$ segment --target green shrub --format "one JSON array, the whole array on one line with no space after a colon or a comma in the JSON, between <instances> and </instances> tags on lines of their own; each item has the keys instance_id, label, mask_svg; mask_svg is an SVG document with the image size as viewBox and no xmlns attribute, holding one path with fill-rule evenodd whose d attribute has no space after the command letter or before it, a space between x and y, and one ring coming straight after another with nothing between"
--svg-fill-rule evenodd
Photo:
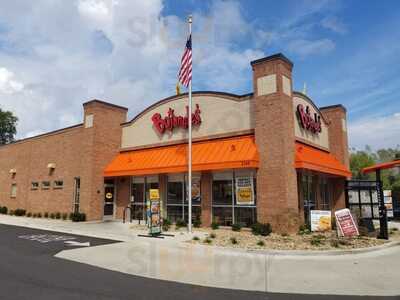
<instances>
[{"instance_id":1,"label":"green shrub","mask_svg":"<svg viewBox=\"0 0 400 300\"><path fill-rule=\"evenodd\" d=\"M68 214L67 213L63 213L62 215L62 219L65 220L67 220L68 216Z\"/></svg>"},{"instance_id":2,"label":"green shrub","mask_svg":"<svg viewBox=\"0 0 400 300\"><path fill-rule=\"evenodd\" d=\"M233 225L232 223L231 229L232 227L232 231L237 231L237 232L241 230L242 228L242 224L240 223L234 223Z\"/></svg>"},{"instance_id":3,"label":"green shrub","mask_svg":"<svg viewBox=\"0 0 400 300\"><path fill-rule=\"evenodd\" d=\"M70 215L70 219L74 222L82 222L86 221L86 217L85 213L75 212L77 213L71 213Z\"/></svg>"},{"instance_id":4,"label":"green shrub","mask_svg":"<svg viewBox=\"0 0 400 300\"><path fill-rule=\"evenodd\" d=\"M310 234L311 232L307 224L303 224L299 226L299 229L298 234L301 235Z\"/></svg>"},{"instance_id":5,"label":"green shrub","mask_svg":"<svg viewBox=\"0 0 400 300\"><path fill-rule=\"evenodd\" d=\"M230 239L231 243L235 245L236 244L238 244L238 242L236 238L235 237L231 237Z\"/></svg>"},{"instance_id":6,"label":"green shrub","mask_svg":"<svg viewBox=\"0 0 400 300\"><path fill-rule=\"evenodd\" d=\"M55 213L50 213L50 217L51 219L55 219Z\"/></svg>"},{"instance_id":7,"label":"green shrub","mask_svg":"<svg viewBox=\"0 0 400 300\"><path fill-rule=\"evenodd\" d=\"M162 222L162 230L165 231L169 231L171 225L171 221L169 219L165 218L164 218Z\"/></svg>"},{"instance_id":8,"label":"green shrub","mask_svg":"<svg viewBox=\"0 0 400 300\"><path fill-rule=\"evenodd\" d=\"M0 214L7 214L8 212L8 208L4 206L5 207L0 207Z\"/></svg>"},{"instance_id":9,"label":"green shrub","mask_svg":"<svg viewBox=\"0 0 400 300\"><path fill-rule=\"evenodd\" d=\"M32 213L30 212L29 212L25 215L28 217L32 217Z\"/></svg>"},{"instance_id":10,"label":"green shrub","mask_svg":"<svg viewBox=\"0 0 400 300\"><path fill-rule=\"evenodd\" d=\"M219 224L215 222L212 222L211 225L211 227L213 230L217 230L219 228Z\"/></svg>"},{"instance_id":11,"label":"green shrub","mask_svg":"<svg viewBox=\"0 0 400 300\"><path fill-rule=\"evenodd\" d=\"M215 233L211 233L209 236L210 238L215 239L216 238L216 234Z\"/></svg>"},{"instance_id":12,"label":"green shrub","mask_svg":"<svg viewBox=\"0 0 400 300\"><path fill-rule=\"evenodd\" d=\"M187 225L186 221L182 219L178 219L175 224L177 229L178 229L182 227L186 227Z\"/></svg>"},{"instance_id":13,"label":"green shrub","mask_svg":"<svg viewBox=\"0 0 400 300\"><path fill-rule=\"evenodd\" d=\"M14 210L10 210L9 213L9 215L13 216L14 214Z\"/></svg>"},{"instance_id":14,"label":"green shrub","mask_svg":"<svg viewBox=\"0 0 400 300\"><path fill-rule=\"evenodd\" d=\"M212 242L212 240L208 237L207 236L204 240L204 243L211 244Z\"/></svg>"},{"instance_id":15,"label":"green shrub","mask_svg":"<svg viewBox=\"0 0 400 300\"><path fill-rule=\"evenodd\" d=\"M55 216L56 219L60 219L61 217L61 213L60 212L56 212L55 215Z\"/></svg>"},{"instance_id":16,"label":"green shrub","mask_svg":"<svg viewBox=\"0 0 400 300\"><path fill-rule=\"evenodd\" d=\"M201 239L199 237L195 236L193 238L194 241L199 241Z\"/></svg>"},{"instance_id":17,"label":"green shrub","mask_svg":"<svg viewBox=\"0 0 400 300\"><path fill-rule=\"evenodd\" d=\"M251 226L252 232L255 235L267 236L271 234L272 230L272 228L270 224L268 223L256 223Z\"/></svg>"},{"instance_id":18,"label":"green shrub","mask_svg":"<svg viewBox=\"0 0 400 300\"><path fill-rule=\"evenodd\" d=\"M26 210L18 208L14 211L14 215L17 216L25 216L26 212Z\"/></svg>"},{"instance_id":19,"label":"green shrub","mask_svg":"<svg viewBox=\"0 0 400 300\"><path fill-rule=\"evenodd\" d=\"M266 243L262 240L259 240L257 243L258 246L264 246L265 244Z\"/></svg>"},{"instance_id":20,"label":"green shrub","mask_svg":"<svg viewBox=\"0 0 400 300\"><path fill-rule=\"evenodd\" d=\"M44 213L44 218L49 218L49 213L47 212Z\"/></svg>"},{"instance_id":21,"label":"green shrub","mask_svg":"<svg viewBox=\"0 0 400 300\"><path fill-rule=\"evenodd\" d=\"M33 213L32 217L35 218L37 217L37 213Z\"/></svg>"},{"instance_id":22,"label":"green shrub","mask_svg":"<svg viewBox=\"0 0 400 300\"><path fill-rule=\"evenodd\" d=\"M315 246L319 246L323 244L324 244L325 238L325 236L321 235L316 235L312 236L312 237L310 241L311 245Z\"/></svg>"},{"instance_id":23,"label":"green shrub","mask_svg":"<svg viewBox=\"0 0 400 300\"><path fill-rule=\"evenodd\" d=\"M195 219L193 222L193 226L196 228L200 228L201 226L201 220L199 219Z\"/></svg>"},{"instance_id":24,"label":"green shrub","mask_svg":"<svg viewBox=\"0 0 400 300\"><path fill-rule=\"evenodd\" d=\"M282 235L280 236L284 237L288 237L289 236L287 232L284 232L280 234Z\"/></svg>"},{"instance_id":25,"label":"green shrub","mask_svg":"<svg viewBox=\"0 0 400 300\"><path fill-rule=\"evenodd\" d=\"M38 218L42 218L42 214L40 213L38 213L37 216Z\"/></svg>"},{"instance_id":26,"label":"green shrub","mask_svg":"<svg viewBox=\"0 0 400 300\"><path fill-rule=\"evenodd\" d=\"M333 239L330 241L330 245L333 247L338 248L339 247L339 243L338 239Z\"/></svg>"}]
</instances>

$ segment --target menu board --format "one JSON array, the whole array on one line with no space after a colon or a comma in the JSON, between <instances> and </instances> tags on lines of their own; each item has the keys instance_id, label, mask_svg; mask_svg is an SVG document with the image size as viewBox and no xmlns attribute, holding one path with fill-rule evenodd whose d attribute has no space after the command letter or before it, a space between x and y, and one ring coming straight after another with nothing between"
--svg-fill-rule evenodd
<instances>
[{"instance_id":1,"label":"menu board","mask_svg":"<svg viewBox=\"0 0 400 300\"><path fill-rule=\"evenodd\" d=\"M236 180L236 203L239 205L253 205L254 203L254 193L253 178L251 177L237 177Z\"/></svg>"},{"instance_id":2,"label":"menu board","mask_svg":"<svg viewBox=\"0 0 400 300\"><path fill-rule=\"evenodd\" d=\"M357 226L351 213L349 209L345 208L347 209L342 209L335 212L336 222L342 236L348 237L357 236L359 235L359 232Z\"/></svg>"},{"instance_id":3,"label":"menu board","mask_svg":"<svg viewBox=\"0 0 400 300\"><path fill-rule=\"evenodd\" d=\"M149 227L150 235L156 235L161 233L161 201L159 197L159 190L157 189L150 189L150 195L149 212L150 222Z\"/></svg>"},{"instance_id":4,"label":"menu board","mask_svg":"<svg viewBox=\"0 0 400 300\"><path fill-rule=\"evenodd\" d=\"M387 213L387 217L392 218L393 218L394 214L393 213L393 208L392 195L392 191L390 190L384 190L384 202L386 209Z\"/></svg>"},{"instance_id":5,"label":"menu board","mask_svg":"<svg viewBox=\"0 0 400 300\"><path fill-rule=\"evenodd\" d=\"M331 211L323 210L311 210L311 231L316 231L320 232L327 231L331 230Z\"/></svg>"}]
</instances>

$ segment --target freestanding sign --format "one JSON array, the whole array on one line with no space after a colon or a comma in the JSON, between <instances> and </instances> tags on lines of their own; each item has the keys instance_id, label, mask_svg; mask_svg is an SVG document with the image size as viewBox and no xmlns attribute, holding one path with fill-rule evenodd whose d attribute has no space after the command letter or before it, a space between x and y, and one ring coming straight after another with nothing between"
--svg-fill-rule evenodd
<instances>
[{"instance_id":1,"label":"freestanding sign","mask_svg":"<svg viewBox=\"0 0 400 300\"><path fill-rule=\"evenodd\" d=\"M150 189L150 194L149 221L149 234L152 235L157 235L161 234L161 201L159 195L159 190L157 189Z\"/></svg>"},{"instance_id":2,"label":"freestanding sign","mask_svg":"<svg viewBox=\"0 0 400 300\"><path fill-rule=\"evenodd\" d=\"M346 209L342 209L335 212L336 222L342 236L347 237L358 236L359 234L358 228L351 213L349 209L345 208Z\"/></svg>"},{"instance_id":3,"label":"freestanding sign","mask_svg":"<svg viewBox=\"0 0 400 300\"><path fill-rule=\"evenodd\" d=\"M323 210L311 210L311 231L316 231L320 232L327 231L331 230L331 211Z\"/></svg>"}]
</instances>

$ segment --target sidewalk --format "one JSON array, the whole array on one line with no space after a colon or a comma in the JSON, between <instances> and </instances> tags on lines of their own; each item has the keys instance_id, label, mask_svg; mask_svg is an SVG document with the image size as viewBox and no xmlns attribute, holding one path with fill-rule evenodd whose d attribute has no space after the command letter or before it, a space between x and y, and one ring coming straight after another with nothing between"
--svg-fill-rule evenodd
<instances>
[{"instance_id":1,"label":"sidewalk","mask_svg":"<svg viewBox=\"0 0 400 300\"><path fill-rule=\"evenodd\" d=\"M127 242L128 241L133 241L139 239L144 239L137 236L139 234L146 234L146 232L135 230L131 228L133 223L123 223L120 221L109 221L103 222L99 221L91 222L74 222L51 219L20 217L5 215L0 215L0 224L19 226L45 230L49 230L73 234L93 237ZM182 231L177 232L167 232L175 235L174 241L181 241L190 240L195 235L202 237L206 234L203 232L195 232L192 234Z\"/></svg>"},{"instance_id":2,"label":"sidewalk","mask_svg":"<svg viewBox=\"0 0 400 300\"><path fill-rule=\"evenodd\" d=\"M138 231L130 230L130 224L123 224L119 222L99 222L75 223L55 220L35 219L0 215L0 223L5 224L58 231L62 232L125 241L120 243L94 247L69 250L60 252L56 256L60 258L83 263L115 271L139 276L205 286L234 289L288 293L353 295L372 295L389 296L400 295L400 246L387 247L371 252L361 252L354 254L330 255L324 254L312 255L308 253L304 255L288 251L282 253L241 251L210 246L198 245L181 242L192 237L186 233L178 233L175 238L153 239L137 237ZM205 232L197 232L196 235L200 236Z\"/></svg>"}]
</instances>

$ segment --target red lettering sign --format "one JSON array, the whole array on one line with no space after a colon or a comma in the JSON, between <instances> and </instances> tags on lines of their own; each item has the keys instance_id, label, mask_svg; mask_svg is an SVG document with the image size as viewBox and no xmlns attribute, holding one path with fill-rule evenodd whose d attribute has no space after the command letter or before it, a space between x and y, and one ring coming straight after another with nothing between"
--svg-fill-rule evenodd
<instances>
[{"instance_id":1,"label":"red lettering sign","mask_svg":"<svg viewBox=\"0 0 400 300\"><path fill-rule=\"evenodd\" d=\"M161 134L165 133L166 129L172 132L174 128L181 128L188 129L188 115L189 109L186 105L186 116L176 116L173 108L169 108L166 116L163 119L160 113L155 113L151 119L153 123L154 128ZM197 103L194 113L192 113L192 126L199 126L202 122L200 115L201 111Z\"/></svg>"},{"instance_id":2,"label":"red lettering sign","mask_svg":"<svg viewBox=\"0 0 400 300\"><path fill-rule=\"evenodd\" d=\"M306 130L310 131L315 134L315 133L319 133L322 131L321 122L321 117L314 113L314 119L311 115L309 106L307 106L305 110L303 104L298 104L297 109L297 111L301 126Z\"/></svg>"},{"instance_id":3,"label":"red lettering sign","mask_svg":"<svg viewBox=\"0 0 400 300\"><path fill-rule=\"evenodd\" d=\"M358 236L359 232L356 224L351 214L350 210L346 208L347 209L342 209L335 212L335 216L337 224L339 228L341 235L347 237Z\"/></svg>"}]
</instances>

